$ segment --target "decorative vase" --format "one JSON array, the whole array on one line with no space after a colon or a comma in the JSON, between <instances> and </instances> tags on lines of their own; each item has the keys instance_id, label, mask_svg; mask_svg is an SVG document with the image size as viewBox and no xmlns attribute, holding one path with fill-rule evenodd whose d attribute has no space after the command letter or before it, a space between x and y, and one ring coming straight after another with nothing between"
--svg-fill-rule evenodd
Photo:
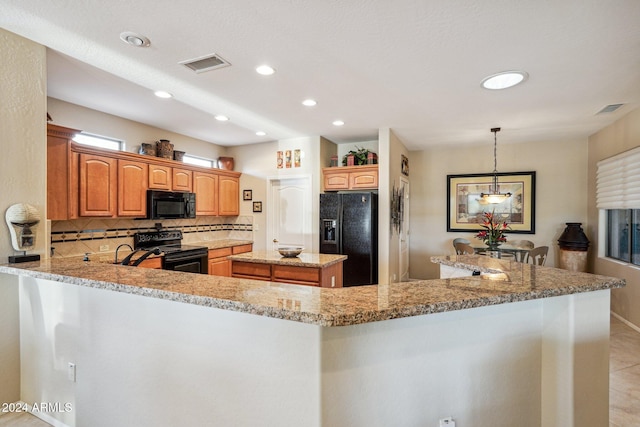
<instances>
[{"instance_id":1,"label":"decorative vase","mask_svg":"<svg viewBox=\"0 0 640 427\"><path fill-rule=\"evenodd\" d=\"M588 248L590 243L582 228L580 223L569 222L558 240L560 251L559 267L568 270L573 271L586 272L587 256Z\"/></svg>"},{"instance_id":2,"label":"decorative vase","mask_svg":"<svg viewBox=\"0 0 640 427\"><path fill-rule=\"evenodd\" d=\"M183 161L184 155L187 154L183 151L180 151L174 150L173 155L173 159L177 161Z\"/></svg>"},{"instance_id":3,"label":"decorative vase","mask_svg":"<svg viewBox=\"0 0 640 427\"><path fill-rule=\"evenodd\" d=\"M218 160L219 166L221 169L232 170L234 169L234 158L232 157L219 157Z\"/></svg>"},{"instance_id":4,"label":"decorative vase","mask_svg":"<svg viewBox=\"0 0 640 427\"><path fill-rule=\"evenodd\" d=\"M168 159L173 159L173 152L174 146L167 140L162 139L156 142L156 146L157 156Z\"/></svg>"},{"instance_id":5,"label":"decorative vase","mask_svg":"<svg viewBox=\"0 0 640 427\"><path fill-rule=\"evenodd\" d=\"M142 143L140 148L139 150L139 154L154 156L156 156L156 147L154 144L148 143Z\"/></svg>"}]
</instances>

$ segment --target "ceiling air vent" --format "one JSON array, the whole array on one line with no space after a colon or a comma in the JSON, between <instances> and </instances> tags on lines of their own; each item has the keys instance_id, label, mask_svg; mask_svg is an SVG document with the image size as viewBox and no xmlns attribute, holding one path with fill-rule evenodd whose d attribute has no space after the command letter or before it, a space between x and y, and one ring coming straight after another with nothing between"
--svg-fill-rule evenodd
<instances>
[{"instance_id":1,"label":"ceiling air vent","mask_svg":"<svg viewBox=\"0 0 640 427\"><path fill-rule=\"evenodd\" d=\"M183 61L179 62L181 64L189 68L197 73L200 73L226 67L231 65L231 64L216 54L212 54L201 57L193 59Z\"/></svg>"},{"instance_id":2,"label":"ceiling air vent","mask_svg":"<svg viewBox=\"0 0 640 427\"><path fill-rule=\"evenodd\" d=\"M611 104L609 105L608 105L603 108L597 113L595 114L611 113L615 111L625 104Z\"/></svg>"}]
</instances>

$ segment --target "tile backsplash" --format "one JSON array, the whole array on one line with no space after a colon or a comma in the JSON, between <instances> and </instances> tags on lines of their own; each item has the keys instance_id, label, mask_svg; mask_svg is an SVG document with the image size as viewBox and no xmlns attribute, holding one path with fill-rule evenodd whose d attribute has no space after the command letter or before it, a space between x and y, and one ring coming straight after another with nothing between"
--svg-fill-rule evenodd
<instances>
[{"instance_id":1,"label":"tile backsplash","mask_svg":"<svg viewBox=\"0 0 640 427\"><path fill-rule=\"evenodd\" d=\"M86 218L74 220L51 222L51 245L54 257L78 256L86 253L113 252L121 244L128 244L133 245L133 235L138 232L151 231L156 230L156 224L162 224L162 228L171 230L180 229L183 233L183 243L187 244L205 241L227 239L253 240L253 216L224 217L205 216L192 219L164 220L146 220L99 218Z\"/></svg>"}]
</instances>

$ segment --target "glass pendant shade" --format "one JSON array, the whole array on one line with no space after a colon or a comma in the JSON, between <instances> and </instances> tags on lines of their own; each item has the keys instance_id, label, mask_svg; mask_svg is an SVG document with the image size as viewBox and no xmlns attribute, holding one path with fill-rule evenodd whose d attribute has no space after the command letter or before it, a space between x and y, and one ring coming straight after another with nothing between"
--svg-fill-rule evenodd
<instances>
[{"instance_id":1,"label":"glass pendant shade","mask_svg":"<svg viewBox=\"0 0 640 427\"><path fill-rule=\"evenodd\" d=\"M498 185L497 164L497 134L502 128L492 128L491 130L494 134L494 165L492 187L490 193L481 193L481 202L490 204L498 204L503 202L510 197L511 197L511 193L500 193Z\"/></svg>"}]
</instances>

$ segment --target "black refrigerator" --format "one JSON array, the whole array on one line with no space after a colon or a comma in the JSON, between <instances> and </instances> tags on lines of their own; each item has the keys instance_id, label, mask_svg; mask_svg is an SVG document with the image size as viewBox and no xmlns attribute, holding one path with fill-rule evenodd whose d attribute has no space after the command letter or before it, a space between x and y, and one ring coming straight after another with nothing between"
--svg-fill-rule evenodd
<instances>
[{"instance_id":1,"label":"black refrigerator","mask_svg":"<svg viewBox=\"0 0 640 427\"><path fill-rule=\"evenodd\" d=\"M349 256L343 264L343 286L378 284L378 217L377 213L378 197L376 193L367 192L365 193L326 193L320 195L320 253L331 254L343 254Z\"/></svg>"}]
</instances>

